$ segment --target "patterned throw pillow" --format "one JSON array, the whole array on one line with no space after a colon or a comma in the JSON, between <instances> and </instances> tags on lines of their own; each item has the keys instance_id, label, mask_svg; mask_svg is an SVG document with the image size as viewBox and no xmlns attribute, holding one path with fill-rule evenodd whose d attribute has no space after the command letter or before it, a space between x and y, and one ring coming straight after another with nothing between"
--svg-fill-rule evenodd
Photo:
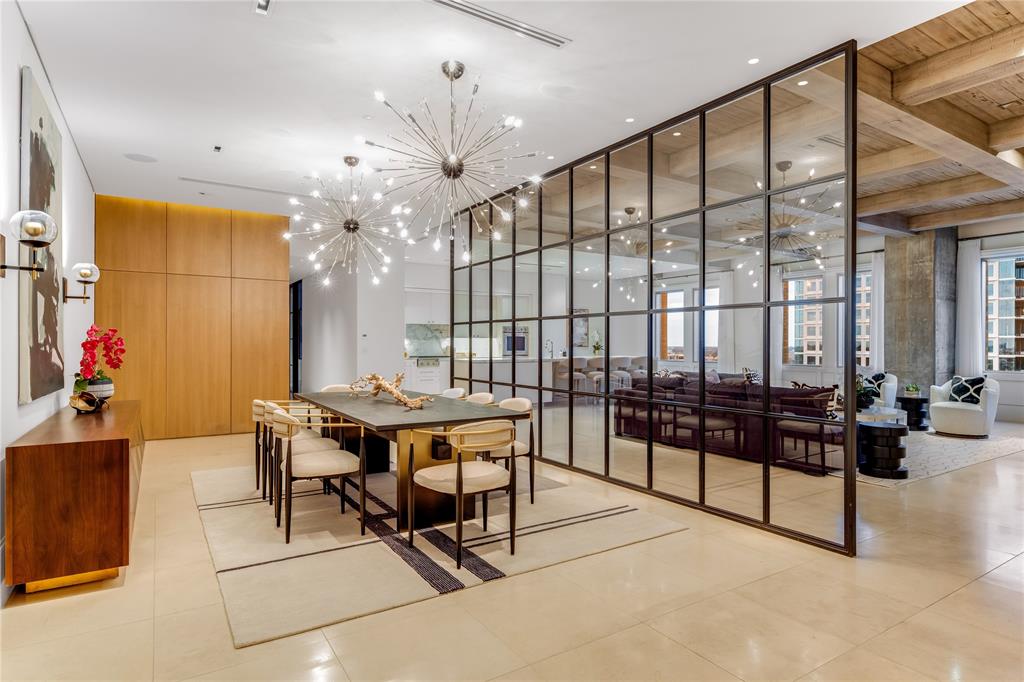
<instances>
[{"instance_id":1,"label":"patterned throw pillow","mask_svg":"<svg viewBox=\"0 0 1024 682\"><path fill-rule=\"evenodd\" d=\"M761 374L756 370L746 367L741 370L747 383L761 385L763 381Z\"/></svg>"},{"instance_id":2,"label":"patterned throw pillow","mask_svg":"<svg viewBox=\"0 0 1024 682\"><path fill-rule=\"evenodd\" d=\"M952 380L950 395L950 401L976 404L980 403L981 392L985 384L985 376L973 377L964 377L957 375Z\"/></svg>"},{"instance_id":3,"label":"patterned throw pillow","mask_svg":"<svg viewBox=\"0 0 1024 682\"><path fill-rule=\"evenodd\" d=\"M667 369L660 369L654 372L654 377L665 378L671 376L672 372Z\"/></svg>"},{"instance_id":4,"label":"patterned throw pillow","mask_svg":"<svg viewBox=\"0 0 1024 682\"><path fill-rule=\"evenodd\" d=\"M873 398L881 398L881 394L880 389L885 380L885 373L877 373L869 377L866 376L862 377L866 394Z\"/></svg>"}]
</instances>

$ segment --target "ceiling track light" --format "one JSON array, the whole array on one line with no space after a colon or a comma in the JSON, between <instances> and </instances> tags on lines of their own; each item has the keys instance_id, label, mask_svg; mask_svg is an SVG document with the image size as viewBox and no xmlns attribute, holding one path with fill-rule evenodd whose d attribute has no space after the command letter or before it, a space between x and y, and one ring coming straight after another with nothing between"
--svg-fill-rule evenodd
<instances>
[{"instance_id":1,"label":"ceiling track light","mask_svg":"<svg viewBox=\"0 0 1024 682\"><path fill-rule=\"evenodd\" d=\"M568 38L560 35L520 21L465 0L428 0L435 4L448 8L474 18L508 30L520 37L532 39L555 48L563 47L572 41Z\"/></svg>"}]
</instances>

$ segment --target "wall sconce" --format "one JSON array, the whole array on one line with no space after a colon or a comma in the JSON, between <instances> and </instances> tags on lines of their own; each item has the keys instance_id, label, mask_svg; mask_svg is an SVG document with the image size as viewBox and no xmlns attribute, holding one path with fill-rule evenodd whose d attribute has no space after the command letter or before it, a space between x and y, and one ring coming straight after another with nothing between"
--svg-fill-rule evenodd
<instances>
[{"instance_id":1,"label":"wall sconce","mask_svg":"<svg viewBox=\"0 0 1024 682\"><path fill-rule=\"evenodd\" d=\"M52 243L58 235L58 226L52 217L44 212L36 210L18 211L10 220L9 224L12 235L23 245L29 248L30 258L30 266L8 265L4 261L6 256L5 241L0 234L0 277L5 277L7 270L16 270L29 272L32 279L37 279L39 274L45 271L45 266L39 263L38 252Z\"/></svg>"},{"instance_id":2,"label":"wall sconce","mask_svg":"<svg viewBox=\"0 0 1024 682\"><path fill-rule=\"evenodd\" d=\"M84 302L91 299L87 294L87 286L95 283L100 278L100 270L97 265L90 263L76 263L72 268L76 281L83 286L83 294L80 296L73 296L68 294L68 279L64 276L62 284L63 300L66 304L69 300L80 300Z\"/></svg>"}]
</instances>

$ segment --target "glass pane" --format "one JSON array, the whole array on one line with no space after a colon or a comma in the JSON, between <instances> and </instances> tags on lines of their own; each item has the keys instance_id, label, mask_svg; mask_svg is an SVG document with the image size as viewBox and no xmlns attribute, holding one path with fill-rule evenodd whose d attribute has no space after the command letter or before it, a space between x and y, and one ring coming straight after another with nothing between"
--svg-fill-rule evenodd
<instances>
[{"instance_id":1,"label":"glass pane","mask_svg":"<svg viewBox=\"0 0 1024 682\"><path fill-rule=\"evenodd\" d=\"M568 319L559 319L555 320L543 320L541 327L542 344L541 348L542 356L545 360L542 372L543 386L567 390L573 386L573 374L568 356L569 331L570 323Z\"/></svg>"},{"instance_id":2,"label":"glass pane","mask_svg":"<svg viewBox=\"0 0 1024 682\"><path fill-rule=\"evenodd\" d=\"M609 476L645 487L647 483L647 424L650 414L648 403L642 401L611 399L609 403L611 411L609 417Z\"/></svg>"},{"instance_id":3,"label":"glass pane","mask_svg":"<svg viewBox=\"0 0 1024 682\"><path fill-rule=\"evenodd\" d=\"M771 200L770 234L771 292L772 300L783 300L782 279L796 274L803 275L841 272L844 267L845 241L845 186L841 180L774 195ZM842 292L829 287L832 292L826 296L842 296ZM759 240L751 239L749 243L760 246Z\"/></svg>"},{"instance_id":4,"label":"glass pane","mask_svg":"<svg viewBox=\"0 0 1024 682\"><path fill-rule=\"evenodd\" d=\"M473 324L471 331L472 379L490 380L490 362L492 342L489 322L481 324Z\"/></svg>"},{"instance_id":5,"label":"glass pane","mask_svg":"<svg viewBox=\"0 0 1024 682\"><path fill-rule=\"evenodd\" d=\"M515 317L520 318L536 317L538 313L537 301L538 295L538 263L539 255L537 251L528 254L517 256L515 260Z\"/></svg>"},{"instance_id":6,"label":"glass pane","mask_svg":"<svg viewBox=\"0 0 1024 682\"><path fill-rule=\"evenodd\" d=\"M514 393L516 397L523 397L529 399L532 405L532 418L529 420L517 420L515 423L516 428L517 440L529 446L532 442L535 453L537 452L538 439L537 426L537 421L539 416L538 393L537 389L528 389L516 386Z\"/></svg>"},{"instance_id":7,"label":"glass pane","mask_svg":"<svg viewBox=\"0 0 1024 682\"><path fill-rule=\"evenodd\" d=\"M610 191L609 224L612 228L646 221L649 213L647 209L647 181L648 175L647 138L638 141L610 153L609 161L610 167Z\"/></svg>"},{"instance_id":8,"label":"glass pane","mask_svg":"<svg viewBox=\"0 0 1024 682\"><path fill-rule=\"evenodd\" d=\"M471 213L472 217L472 226L471 230L472 240L472 262L478 262L490 259L490 232L491 228L490 213L490 205L486 205L475 208Z\"/></svg>"},{"instance_id":9,"label":"glass pane","mask_svg":"<svg viewBox=\"0 0 1024 682\"><path fill-rule=\"evenodd\" d=\"M630 229L611 234L609 238L611 276L609 280L610 292L609 301L610 311L646 310L648 306L647 293L648 232L646 227Z\"/></svg>"},{"instance_id":10,"label":"glass pane","mask_svg":"<svg viewBox=\"0 0 1024 682\"><path fill-rule=\"evenodd\" d=\"M804 416L824 417L826 412L836 410L834 391L838 391L843 382L842 345L840 341L842 337L844 303L806 303L797 305L774 307L770 310L771 328L770 378L773 412L790 412ZM795 285L808 283L790 280L787 284Z\"/></svg>"},{"instance_id":11,"label":"glass pane","mask_svg":"<svg viewBox=\"0 0 1024 682\"><path fill-rule=\"evenodd\" d=\"M845 169L845 116L844 57L840 57L773 84L771 95L771 184L774 189L841 172Z\"/></svg>"},{"instance_id":12,"label":"glass pane","mask_svg":"<svg viewBox=\"0 0 1024 682\"><path fill-rule=\"evenodd\" d=\"M454 321L459 322L465 322L469 320L469 268L462 268L454 272Z\"/></svg>"},{"instance_id":13,"label":"glass pane","mask_svg":"<svg viewBox=\"0 0 1024 682\"><path fill-rule=\"evenodd\" d=\"M699 215L695 214L655 224L653 228L653 267L655 286L655 307L661 306L657 299L659 293L681 291L699 285L700 241L700 228ZM689 305L696 305L699 303L695 300Z\"/></svg>"},{"instance_id":14,"label":"glass pane","mask_svg":"<svg viewBox=\"0 0 1024 682\"><path fill-rule=\"evenodd\" d=\"M605 231L605 164L602 156L576 166L573 171L573 238L599 233Z\"/></svg>"},{"instance_id":15,"label":"glass pane","mask_svg":"<svg viewBox=\"0 0 1024 682\"><path fill-rule=\"evenodd\" d=\"M605 429L604 416L605 402L604 398L584 397L576 397L573 404L572 434L573 438L573 466L604 475L604 437Z\"/></svg>"},{"instance_id":16,"label":"glass pane","mask_svg":"<svg viewBox=\"0 0 1024 682\"><path fill-rule=\"evenodd\" d=\"M502 323L491 323L491 351L492 359L491 380L497 382L512 384L512 353L505 350L511 343L513 327L510 321Z\"/></svg>"},{"instance_id":17,"label":"glass pane","mask_svg":"<svg viewBox=\"0 0 1024 682\"><path fill-rule=\"evenodd\" d=\"M503 400L513 397L513 391L512 387L499 384L494 384L491 391L493 395L495 404ZM498 381L497 377L494 381Z\"/></svg>"},{"instance_id":18,"label":"glass pane","mask_svg":"<svg viewBox=\"0 0 1024 682\"><path fill-rule=\"evenodd\" d=\"M470 343L469 338L469 325L460 324L454 326L453 337L454 363L453 369L455 377L468 378L470 369L469 364Z\"/></svg>"},{"instance_id":19,"label":"glass pane","mask_svg":"<svg viewBox=\"0 0 1024 682\"><path fill-rule=\"evenodd\" d=\"M598 237L573 244L573 314L583 314L605 311L605 237Z\"/></svg>"},{"instance_id":20,"label":"glass pane","mask_svg":"<svg viewBox=\"0 0 1024 682\"><path fill-rule=\"evenodd\" d=\"M694 311L669 311L654 314L654 337L655 341L654 356L653 399L697 405L699 398L699 356L697 352L697 343L699 331L697 327L698 313ZM684 292L664 293L664 304L671 305L684 303Z\"/></svg>"},{"instance_id":21,"label":"glass pane","mask_svg":"<svg viewBox=\"0 0 1024 682\"><path fill-rule=\"evenodd\" d=\"M490 265L486 263L472 266L471 280L472 292L472 320L490 320Z\"/></svg>"},{"instance_id":22,"label":"glass pane","mask_svg":"<svg viewBox=\"0 0 1024 682\"><path fill-rule=\"evenodd\" d=\"M653 449L653 489L685 499L696 501L699 499L699 452L693 438L695 432L690 427L695 411L676 406L655 405L651 408L656 411L658 424L669 424L665 427L659 427L659 434L654 438Z\"/></svg>"},{"instance_id":23,"label":"glass pane","mask_svg":"<svg viewBox=\"0 0 1024 682\"><path fill-rule=\"evenodd\" d=\"M573 390L591 392L603 392L605 388L605 374L604 370L606 337L605 320L603 316L573 318L572 323L573 347L572 354L573 376Z\"/></svg>"},{"instance_id":24,"label":"glass pane","mask_svg":"<svg viewBox=\"0 0 1024 682\"><path fill-rule=\"evenodd\" d=\"M538 370L538 361L541 342L537 335L538 324L535 320L528 322L516 322L516 337L514 341L514 355L516 370L515 383L533 386L539 385ZM507 336L503 338L503 348L506 353L510 353L509 348L511 340ZM550 367L550 362L546 365Z\"/></svg>"},{"instance_id":25,"label":"glass pane","mask_svg":"<svg viewBox=\"0 0 1024 682\"><path fill-rule=\"evenodd\" d=\"M453 387L458 388L462 388L466 395L469 393L470 385L469 381L464 379L455 379L453 383Z\"/></svg>"},{"instance_id":26,"label":"glass pane","mask_svg":"<svg viewBox=\"0 0 1024 682\"><path fill-rule=\"evenodd\" d=\"M653 164L653 214L655 218L670 215L696 208L700 205L699 188L699 120L695 118L676 125L654 135Z\"/></svg>"},{"instance_id":27,"label":"glass pane","mask_svg":"<svg viewBox=\"0 0 1024 682\"><path fill-rule=\"evenodd\" d=\"M706 235L705 239L706 287L718 289L718 304L749 303L762 301L764 223L763 218L763 200L757 199L708 211L705 220Z\"/></svg>"},{"instance_id":28,"label":"glass pane","mask_svg":"<svg viewBox=\"0 0 1024 682\"><path fill-rule=\"evenodd\" d=\"M566 241L569 237L569 181L568 172L564 172L544 181L541 186L542 216L541 226L542 230L542 244L551 244Z\"/></svg>"},{"instance_id":29,"label":"glass pane","mask_svg":"<svg viewBox=\"0 0 1024 682\"><path fill-rule=\"evenodd\" d=\"M474 381L471 383L472 387L471 393L491 393L492 389L489 383L480 381Z\"/></svg>"},{"instance_id":30,"label":"glass pane","mask_svg":"<svg viewBox=\"0 0 1024 682\"><path fill-rule=\"evenodd\" d=\"M514 201L512 196L503 196L495 201L492 210L494 216L492 238L492 257L496 258L512 254L513 205Z\"/></svg>"},{"instance_id":31,"label":"glass pane","mask_svg":"<svg viewBox=\"0 0 1024 682\"><path fill-rule=\"evenodd\" d=\"M542 427L540 456L547 459L563 463L568 463L569 405L569 400L566 394L547 392L544 395L544 402L541 414Z\"/></svg>"},{"instance_id":32,"label":"glass pane","mask_svg":"<svg viewBox=\"0 0 1024 682\"><path fill-rule=\"evenodd\" d=\"M645 365L648 341L647 336L647 314L613 316L609 317L609 347L608 372L609 391L623 397L642 398L646 399L646 395L633 390L633 359L637 358ZM646 372L639 372L640 381L646 383Z\"/></svg>"},{"instance_id":33,"label":"glass pane","mask_svg":"<svg viewBox=\"0 0 1024 682\"><path fill-rule=\"evenodd\" d=\"M567 247L559 247L552 249L545 249L541 252L542 274L542 316L565 315L569 314L569 295L568 272L569 253Z\"/></svg>"},{"instance_id":34,"label":"glass pane","mask_svg":"<svg viewBox=\"0 0 1024 682\"><path fill-rule=\"evenodd\" d=\"M764 418L760 416L719 412L712 410L705 411L704 426L705 448L705 500L708 505L731 511L758 520L763 519L763 438Z\"/></svg>"},{"instance_id":35,"label":"glass pane","mask_svg":"<svg viewBox=\"0 0 1024 682\"><path fill-rule=\"evenodd\" d=\"M771 522L775 525L803 532L827 540L841 544L844 539L844 480L842 475L826 475L826 473L842 473L844 465L844 428L842 424L822 424L790 419L770 419L771 430Z\"/></svg>"},{"instance_id":36,"label":"glass pane","mask_svg":"<svg viewBox=\"0 0 1024 682\"><path fill-rule=\"evenodd\" d=\"M527 250L539 245L538 218L537 207L538 203L535 185L519 191L516 195L514 210L515 234L515 248L517 252Z\"/></svg>"},{"instance_id":37,"label":"glass pane","mask_svg":"<svg viewBox=\"0 0 1024 682\"><path fill-rule=\"evenodd\" d=\"M506 258L492 262L492 308L491 319L511 319L513 315L512 306L512 270L513 264L511 258Z\"/></svg>"},{"instance_id":38,"label":"glass pane","mask_svg":"<svg viewBox=\"0 0 1024 682\"><path fill-rule=\"evenodd\" d=\"M717 330L707 327L705 333L705 352L709 346L717 348L717 362L705 364L708 375L705 385L705 404L742 409L762 410L764 365L763 352L763 307L758 307L717 310Z\"/></svg>"},{"instance_id":39,"label":"glass pane","mask_svg":"<svg viewBox=\"0 0 1024 682\"><path fill-rule=\"evenodd\" d=\"M717 203L756 193L763 190L763 93L758 90L711 111L706 114L705 204Z\"/></svg>"}]
</instances>

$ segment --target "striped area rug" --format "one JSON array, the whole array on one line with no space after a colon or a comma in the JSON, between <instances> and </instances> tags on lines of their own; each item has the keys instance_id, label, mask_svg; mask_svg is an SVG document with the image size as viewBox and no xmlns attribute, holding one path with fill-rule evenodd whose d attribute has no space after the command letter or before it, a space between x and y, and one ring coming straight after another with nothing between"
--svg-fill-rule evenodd
<instances>
[{"instance_id":1,"label":"striped area rug","mask_svg":"<svg viewBox=\"0 0 1024 682\"><path fill-rule=\"evenodd\" d=\"M367 535L360 536L355 497L359 491L348 488L349 506L341 514L338 494L324 495L318 481L297 485L293 503L292 543L285 544L283 530L275 527L273 510L253 488L254 473L249 467L192 472L193 488L236 647L244 647L431 598L442 594L686 529L678 523L538 477L535 505L521 487L517 500L516 556L509 555L507 495L492 492L486 533L478 520L465 523L462 569L455 569L454 525L418 530L413 548L395 529L396 478L388 473L369 475L367 482L368 512Z\"/></svg>"}]
</instances>

